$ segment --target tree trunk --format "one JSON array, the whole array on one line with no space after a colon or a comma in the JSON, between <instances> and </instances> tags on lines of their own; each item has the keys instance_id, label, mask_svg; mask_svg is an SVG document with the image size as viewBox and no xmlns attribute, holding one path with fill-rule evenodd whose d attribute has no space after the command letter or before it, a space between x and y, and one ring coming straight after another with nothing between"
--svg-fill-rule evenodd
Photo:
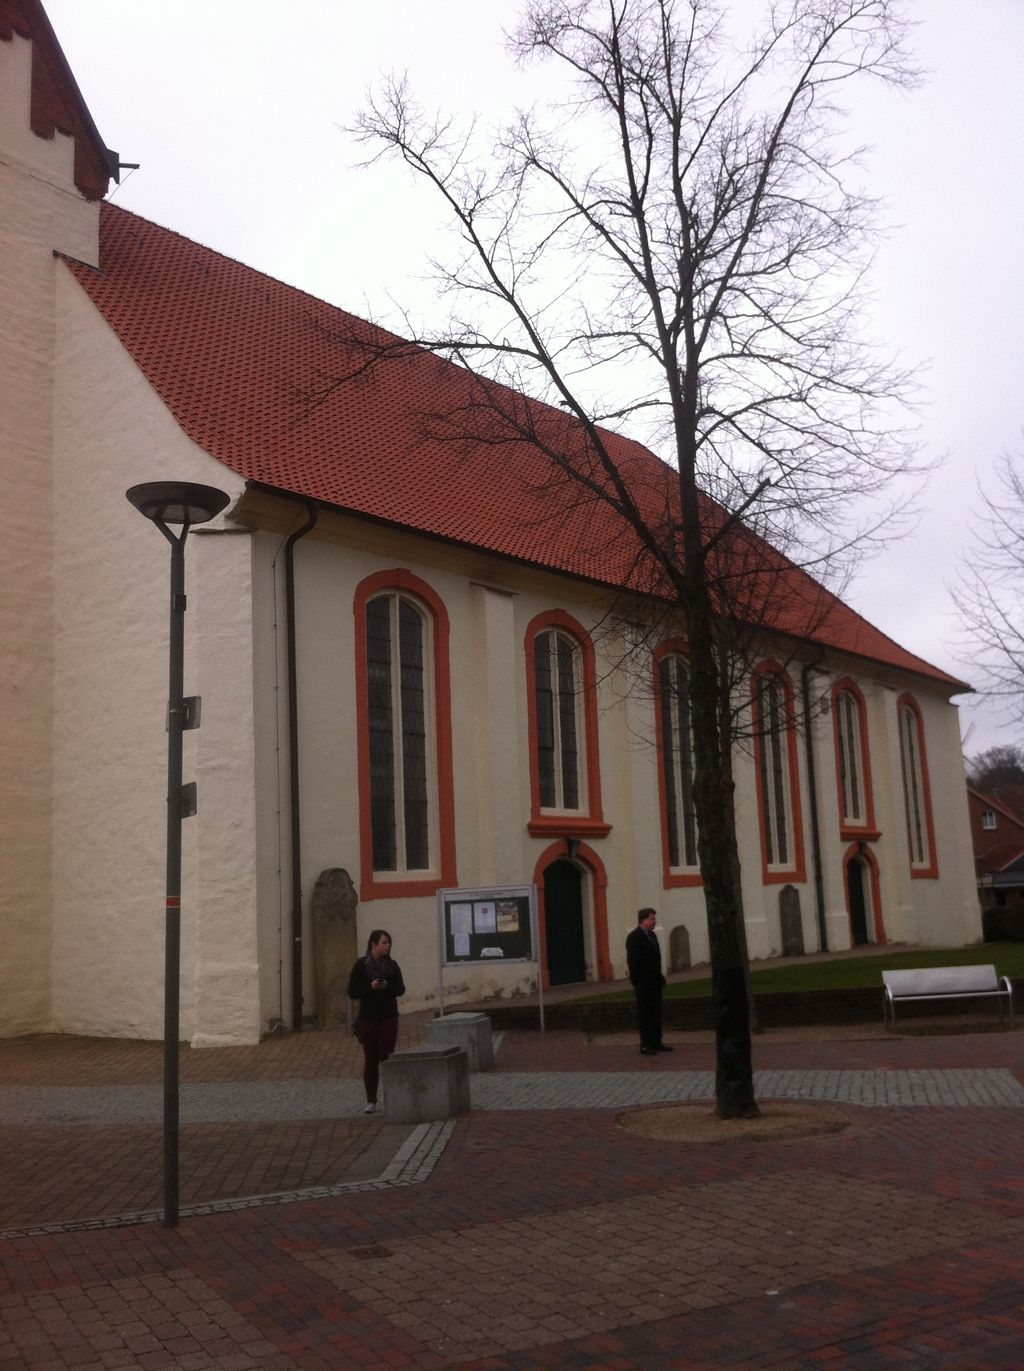
<instances>
[{"instance_id":1,"label":"tree trunk","mask_svg":"<svg viewBox=\"0 0 1024 1371\"><path fill-rule=\"evenodd\" d=\"M724 737L719 713L721 681L715 645L710 601L700 570L691 579L689 602L690 678L694 765L694 801L698 825L698 844L709 935L716 1042L716 1109L721 1118L754 1117L759 1112L754 1098L749 1005L745 971L745 938L741 937L742 901L740 867L734 819L734 798L729 737Z\"/></svg>"},{"instance_id":2,"label":"tree trunk","mask_svg":"<svg viewBox=\"0 0 1024 1371\"><path fill-rule=\"evenodd\" d=\"M732 802L732 784L722 777L712 778L703 787L709 792L703 804L697 802L703 880L709 932L713 1004L716 1038L716 1109L721 1118L753 1117L758 1113L754 1095L749 1010L742 943L739 934L740 902L739 865L728 810Z\"/></svg>"}]
</instances>

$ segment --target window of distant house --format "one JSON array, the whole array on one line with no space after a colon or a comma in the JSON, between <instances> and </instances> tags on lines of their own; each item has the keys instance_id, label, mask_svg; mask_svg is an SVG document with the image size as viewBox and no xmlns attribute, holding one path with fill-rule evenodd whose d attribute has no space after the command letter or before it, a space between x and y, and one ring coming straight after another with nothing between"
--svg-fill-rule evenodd
<instances>
[{"instance_id":1,"label":"window of distant house","mask_svg":"<svg viewBox=\"0 0 1024 1371\"><path fill-rule=\"evenodd\" d=\"M693 766L688 663L681 650L681 644L668 643L661 646L655 654L657 729L664 876L665 886L699 883L696 821L693 798Z\"/></svg>"},{"instance_id":2,"label":"window of distant house","mask_svg":"<svg viewBox=\"0 0 1024 1371\"><path fill-rule=\"evenodd\" d=\"M919 707L911 695L903 695L897 703L905 809L911 877L930 878L938 875L923 723Z\"/></svg>"},{"instance_id":3,"label":"window of distant house","mask_svg":"<svg viewBox=\"0 0 1024 1371\"><path fill-rule=\"evenodd\" d=\"M597 742L596 673L592 643L582 626L563 611L550 611L535 618L527 628L526 639L531 788L530 832L602 834L609 830L602 820Z\"/></svg>"},{"instance_id":4,"label":"window of distant house","mask_svg":"<svg viewBox=\"0 0 1024 1371\"><path fill-rule=\"evenodd\" d=\"M874 829L873 803L867 731L867 717L864 699L856 685L851 680L841 680L833 686L832 696L834 732L841 829L846 836L851 830L854 836Z\"/></svg>"},{"instance_id":5,"label":"window of distant house","mask_svg":"<svg viewBox=\"0 0 1024 1371\"><path fill-rule=\"evenodd\" d=\"M763 878L768 882L790 879L802 881L805 877L792 684L787 674L775 663L765 662L755 670L752 682L755 768L762 847Z\"/></svg>"},{"instance_id":6,"label":"window of distant house","mask_svg":"<svg viewBox=\"0 0 1024 1371\"><path fill-rule=\"evenodd\" d=\"M984 830L995 830L997 826L996 815L994 811L990 810L983 810L981 814L981 825Z\"/></svg>"},{"instance_id":7,"label":"window of distant house","mask_svg":"<svg viewBox=\"0 0 1024 1371\"><path fill-rule=\"evenodd\" d=\"M398 571L373 576L359 586L355 602L357 649L357 706L359 717L359 759L362 898L429 893L454 880L454 845L448 665L448 620L443 605L428 586L408 572Z\"/></svg>"}]
</instances>

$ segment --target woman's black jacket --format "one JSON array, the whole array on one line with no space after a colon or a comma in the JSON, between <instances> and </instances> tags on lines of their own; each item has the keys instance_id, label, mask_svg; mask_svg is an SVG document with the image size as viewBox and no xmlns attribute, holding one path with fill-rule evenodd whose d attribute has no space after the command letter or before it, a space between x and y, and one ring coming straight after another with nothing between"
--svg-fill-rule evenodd
<instances>
[{"instance_id":1,"label":"woman's black jacket","mask_svg":"<svg viewBox=\"0 0 1024 1371\"><path fill-rule=\"evenodd\" d=\"M372 989L365 959L361 958L353 965L349 979L347 993L349 998L360 1001L358 1017L371 1022L378 1022L398 1016L397 998L406 992L401 970L396 962L392 962L393 969L385 989Z\"/></svg>"}]
</instances>

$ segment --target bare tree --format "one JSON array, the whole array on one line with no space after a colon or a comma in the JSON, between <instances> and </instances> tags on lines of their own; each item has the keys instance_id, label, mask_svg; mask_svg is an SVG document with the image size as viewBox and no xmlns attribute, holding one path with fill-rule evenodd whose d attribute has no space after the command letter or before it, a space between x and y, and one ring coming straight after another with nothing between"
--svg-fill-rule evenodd
<instances>
[{"instance_id":1,"label":"bare tree","mask_svg":"<svg viewBox=\"0 0 1024 1371\"><path fill-rule=\"evenodd\" d=\"M393 151L442 195L458 229L461 253L454 265L434 264L454 309L441 334L407 326L411 339L472 372L458 413L432 415L434 434L457 442L529 444L573 500L613 510L636 552L625 578L633 594L670 607L688 641L694 804L710 941L717 1047L716 1103L723 1118L755 1115L732 772L739 664L749 663L751 632L811 640L830 601L801 566L833 572L894 513L877 498L916 459L901 417L910 379L860 335L863 288L875 205L857 186L857 151L842 143L842 91L863 78L904 85L913 79L901 49L902 26L891 0L795 0L767 5L759 35L750 41L751 4L730 8L711 0L532 0L510 42L517 59L548 58L561 66L569 93L563 106L521 114L489 144L417 109L404 81L389 81L361 114L355 132L380 155ZM643 435L668 463L658 483L612 428ZM352 372L401 356L410 344L380 333Z\"/></svg>"},{"instance_id":2,"label":"bare tree","mask_svg":"<svg viewBox=\"0 0 1024 1371\"><path fill-rule=\"evenodd\" d=\"M1005 744L991 747L966 760L966 777L968 784L977 790L987 793L1008 785L1024 786L1024 748L1014 744Z\"/></svg>"},{"instance_id":3,"label":"bare tree","mask_svg":"<svg viewBox=\"0 0 1024 1371\"><path fill-rule=\"evenodd\" d=\"M951 594L960 618L965 660L970 661L972 673L984 694L1004 705L1007 717L1018 723L1024 722L1024 458L1004 453L998 465L993 491L981 490L982 508L974 526L970 559Z\"/></svg>"}]
</instances>

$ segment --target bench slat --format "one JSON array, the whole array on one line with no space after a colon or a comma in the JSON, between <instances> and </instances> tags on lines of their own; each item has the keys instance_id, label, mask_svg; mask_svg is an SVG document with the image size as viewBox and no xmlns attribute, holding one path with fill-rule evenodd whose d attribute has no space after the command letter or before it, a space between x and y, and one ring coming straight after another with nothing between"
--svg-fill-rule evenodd
<instances>
[{"instance_id":1,"label":"bench slat","mask_svg":"<svg viewBox=\"0 0 1024 1371\"><path fill-rule=\"evenodd\" d=\"M958 995L999 992L1000 985L995 966L990 965L941 967L882 971L882 979L894 998L936 995Z\"/></svg>"}]
</instances>

